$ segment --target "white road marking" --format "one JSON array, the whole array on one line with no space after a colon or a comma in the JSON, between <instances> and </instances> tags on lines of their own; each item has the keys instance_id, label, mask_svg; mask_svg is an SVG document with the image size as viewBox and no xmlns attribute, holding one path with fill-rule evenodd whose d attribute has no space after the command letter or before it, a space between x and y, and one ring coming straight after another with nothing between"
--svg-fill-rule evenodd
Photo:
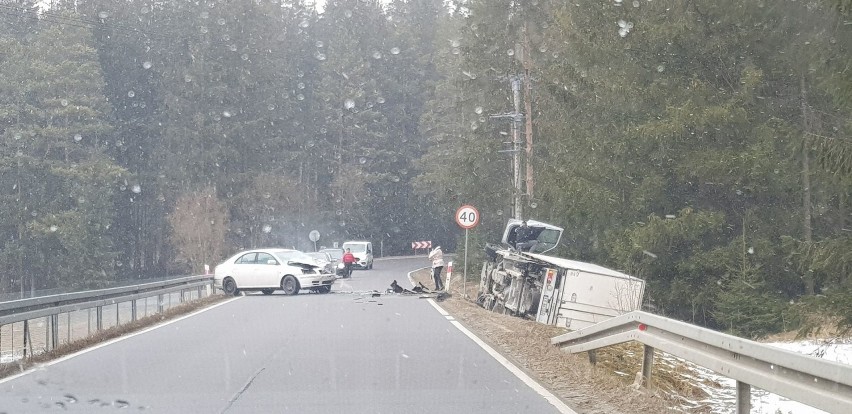
<instances>
[{"instance_id":1,"label":"white road marking","mask_svg":"<svg viewBox=\"0 0 852 414\"><path fill-rule=\"evenodd\" d=\"M239 299L245 296L238 296L226 301L218 303L209 307L201 309L192 313L147 328L142 330L115 338L99 344L53 360L40 364L18 374L0 379L0 384L11 381L29 374L37 370L41 370L53 365L118 342L139 335L167 326L171 324L191 317Z\"/></svg>"},{"instance_id":2,"label":"white road marking","mask_svg":"<svg viewBox=\"0 0 852 414\"><path fill-rule=\"evenodd\" d=\"M458 321L453 320L449 322L472 340L508 370L528 386L540 395L557 409L561 414L579 414L570 408L563 402L540 384L530 377L506 358L487 344L466 328ZM450 315L446 311L439 306L433 299L426 300L440 313L445 316Z\"/></svg>"}]
</instances>

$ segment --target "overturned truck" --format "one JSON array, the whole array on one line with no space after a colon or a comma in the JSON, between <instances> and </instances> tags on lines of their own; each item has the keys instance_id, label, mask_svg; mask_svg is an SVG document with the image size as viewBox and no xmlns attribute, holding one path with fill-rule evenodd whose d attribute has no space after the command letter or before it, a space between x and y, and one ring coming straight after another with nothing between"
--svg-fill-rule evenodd
<instances>
[{"instance_id":1,"label":"overturned truck","mask_svg":"<svg viewBox=\"0 0 852 414\"><path fill-rule=\"evenodd\" d=\"M477 302L486 309L536 320L541 323L564 327L574 330L583 328L624 313L640 309L645 285L644 280L598 265L544 255L558 245L563 229L549 224L530 220L526 221L528 228L523 231L533 238L532 243L527 243L528 251L519 251L517 236L522 221L511 219L504 233L502 246L490 245L486 247L487 258L482 268Z\"/></svg>"}]
</instances>

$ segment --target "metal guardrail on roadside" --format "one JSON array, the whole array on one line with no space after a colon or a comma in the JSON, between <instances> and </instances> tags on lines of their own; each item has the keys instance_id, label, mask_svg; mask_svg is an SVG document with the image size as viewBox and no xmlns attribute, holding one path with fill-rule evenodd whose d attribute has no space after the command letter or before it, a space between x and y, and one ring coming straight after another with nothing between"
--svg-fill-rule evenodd
<instances>
[{"instance_id":1,"label":"metal guardrail on roadside","mask_svg":"<svg viewBox=\"0 0 852 414\"><path fill-rule=\"evenodd\" d=\"M2 327L11 326L9 333L0 339L0 352L6 341L11 341L12 353L16 351L14 337L10 340L6 337L17 332L16 326L21 327L20 332L23 343L23 356L26 357L28 346L31 355L33 351L29 322L35 319L44 318L44 324L38 324L45 327L44 350L48 351L56 347L60 342L59 335L60 327L59 314L68 314L66 329L69 343L72 329L71 314L83 310L95 310L95 329L100 332L104 326L103 307L114 305L116 312L116 326L119 322L120 304L129 303L129 321L137 321L137 301L145 298L145 312L147 316L147 298L157 297L156 305L157 312L163 312L165 304L164 297L168 296L170 305L172 295L179 293L179 300L183 303L186 292L197 291L196 298L201 298L204 290L212 294L213 275L183 277L134 285L86 291L57 294L4 302L0 302L0 335L4 332ZM87 315L88 334L91 334L91 320Z\"/></svg>"},{"instance_id":2,"label":"metal guardrail on roadside","mask_svg":"<svg viewBox=\"0 0 852 414\"><path fill-rule=\"evenodd\" d=\"M833 413L852 413L852 366L793 352L641 311L635 311L605 321L589 327L552 338L551 343L570 353L589 352L590 359L594 362L594 350L630 341L636 341L645 344L642 373L646 388L651 386L651 370L654 348L710 369L737 381L737 413L749 413L751 404L750 395L752 385L773 393Z\"/></svg>"}]
</instances>

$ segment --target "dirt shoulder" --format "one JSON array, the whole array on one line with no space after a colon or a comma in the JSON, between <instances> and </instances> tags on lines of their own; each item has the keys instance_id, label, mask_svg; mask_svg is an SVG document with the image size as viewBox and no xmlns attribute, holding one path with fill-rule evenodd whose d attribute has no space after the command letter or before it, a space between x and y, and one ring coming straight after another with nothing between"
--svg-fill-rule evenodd
<instances>
[{"instance_id":1,"label":"dirt shoulder","mask_svg":"<svg viewBox=\"0 0 852 414\"><path fill-rule=\"evenodd\" d=\"M677 401L668 400L666 392L650 393L632 386L636 372L641 370L641 346L621 347L598 351L598 363L595 367L590 364L586 354L575 355L564 352L550 344L550 338L568 331L563 328L545 325L532 321L488 311L468 300L463 299L460 289L456 290L457 283L453 282L451 289L452 296L438 304L484 341L510 360L578 412L590 414L629 413L653 413L676 412L668 407L679 405ZM429 270L413 273L414 283L420 282L431 287ZM468 282L467 285L470 297L476 289L476 284Z\"/></svg>"}]
</instances>

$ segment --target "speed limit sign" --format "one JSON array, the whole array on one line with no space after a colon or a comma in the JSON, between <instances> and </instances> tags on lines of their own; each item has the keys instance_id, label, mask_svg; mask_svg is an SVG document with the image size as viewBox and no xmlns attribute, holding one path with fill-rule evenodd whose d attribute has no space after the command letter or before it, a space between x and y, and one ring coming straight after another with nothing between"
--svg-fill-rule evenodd
<instances>
[{"instance_id":1,"label":"speed limit sign","mask_svg":"<svg viewBox=\"0 0 852 414\"><path fill-rule=\"evenodd\" d=\"M473 228L478 225L480 220L480 216L478 210L474 207L470 205L463 205L456 211L455 218L456 222L461 228L465 229L469 229Z\"/></svg>"}]
</instances>

